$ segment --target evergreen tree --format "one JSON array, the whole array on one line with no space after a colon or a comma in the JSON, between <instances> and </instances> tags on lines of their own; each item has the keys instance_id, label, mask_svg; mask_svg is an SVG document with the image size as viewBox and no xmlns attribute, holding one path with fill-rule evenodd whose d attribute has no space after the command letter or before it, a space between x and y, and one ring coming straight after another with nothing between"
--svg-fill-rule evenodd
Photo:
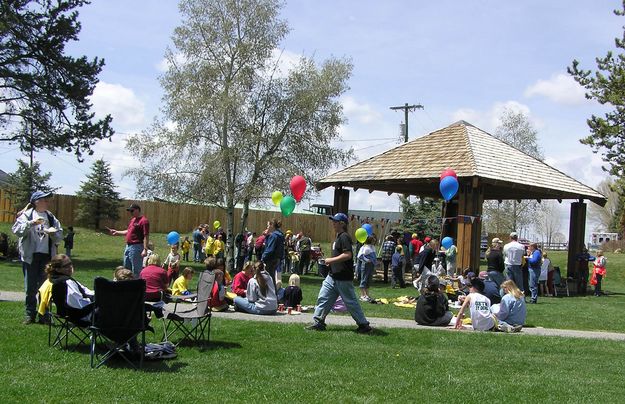
<instances>
[{"instance_id":1,"label":"evergreen tree","mask_svg":"<svg viewBox=\"0 0 625 404\"><path fill-rule=\"evenodd\" d=\"M442 201L429 198L419 198L413 203L406 197L400 195L400 201L405 223L399 230L413 233L417 233L422 240L424 236L428 236L439 239L441 232L441 225Z\"/></svg>"},{"instance_id":2,"label":"evergreen tree","mask_svg":"<svg viewBox=\"0 0 625 404\"><path fill-rule=\"evenodd\" d=\"M94 121L89 100L98 82L97 76L104 65L104 60L96 58L90 61L86 56L76 58L66 54L65 47L68 42L77 40L81 28L76 9L89 2L85 0L12 0L0 2L0 141L17 142L23 151L28 152L44 149L74 152L79 160L84 152L92 154L91 148L97 140L109 138L113 135L110 115L99 121Z\"/></svg>"},{"instance_id":3,"label":"evergreen tree","mask_svg":"<svg viewBox=\"0 0 625 404\"><path fill-rule=\"evenodd\" d=\"M20 210L28 204L31 196L34 191L39 190L45 192L53 192L57 189L48 184L51 177L51 173L46 173L42 174L40 171L40 162L33 162L32 166L21 160L17 160L18 168L14 173L9 173L7 181L12 192L12 202L15 209Z\"/></svg>"},{"instance_id":4,"label":"evergreen tree","mask_svg":"<svg viewBox=\"0 0 625 404\"><path fill-rule=\"evenodd\" d=\"M92 167L92 172L87 176L87 180L81 184L80 190L76 194L79 199L76 219L79 224L97 229L100 228L101 221L106 219L114 221L119 219L118 209L121 201L119 194L115 189L115 187L110 169L110 165L101 159L95 162Z\"/></svg>"}]
</instances>

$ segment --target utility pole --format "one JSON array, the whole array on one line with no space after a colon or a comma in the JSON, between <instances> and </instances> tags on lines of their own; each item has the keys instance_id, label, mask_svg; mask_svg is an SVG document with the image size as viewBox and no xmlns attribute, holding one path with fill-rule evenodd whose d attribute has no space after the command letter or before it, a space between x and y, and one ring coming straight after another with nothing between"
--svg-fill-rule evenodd
<instances>
[{"instance_id":1,"label":"utility pole","mask_svg":"<svg viewBox=\"0 0 625 404\"><path fill-rule=\"evenodd\" d=\"M413 105L408 105L408 103L405 103L404 106L398 106L390 107L391 110L404 110L405 116L405 121L404 142L408 142L408 114L409 110L411 112L417 109L423 109L423 106L419 104Z\"/></svg>"}]
</instances>

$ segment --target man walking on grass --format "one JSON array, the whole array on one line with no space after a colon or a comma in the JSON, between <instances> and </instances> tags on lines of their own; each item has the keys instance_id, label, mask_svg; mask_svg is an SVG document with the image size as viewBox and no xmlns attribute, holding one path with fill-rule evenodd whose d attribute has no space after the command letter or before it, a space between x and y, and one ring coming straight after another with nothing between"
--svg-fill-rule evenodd
<instances>
[{"instance_id":1,"label":"man walking on grass","mask_svg":"<svg viewBox=\"0 0 625 404\"><path fill-rule=\"evenodd\" d=\"M524 291L523 284L523 278L521 266L522 266L522 258L525 254L525 249L523 245L518 242L518 236L516 232L512 232L510 235L510 242L505 245L503 249L504 261L507 274L507 279L514 281L521 291Z\"/></svg>"},{"instance_id":2,"label":"man walking on grass","mask_svg":"<svg viewBox=\"0 0 625 404\"><path fill-rule=\"evenodd\" d=\"M325 319L340 295L348 310L358 326L355 332L364 333L373 331L364 314L356 296L352 282L354 276L353 267L352 240L347 232L348 218L345 213L338 213L328 218L332 221L333 228L337 235L332 247L332 257L325 260L326 264L330 266L330 271L322 283L313 317L314 323L306 328L310 330L322 331L326 329Z\"/></svg>"},{"instance_id":3,"label":"man walking on grass","mask_svg":"<svg viewBox=\"0 0 625 404\"><path fill-rule=\"evenodd\" d=\"M108 229L110 234L114 236L121 235L125 236L126 242L126 247L124 251L123 262L123 266L128 269L131 269L135 277L139 278L140 273L143 268L143 258L148 254L149 232L149 221L141 212L141 207L137 204L133 202L126 210L132 215L127 230L123 230Z\"/></svg>"}]
</instances>

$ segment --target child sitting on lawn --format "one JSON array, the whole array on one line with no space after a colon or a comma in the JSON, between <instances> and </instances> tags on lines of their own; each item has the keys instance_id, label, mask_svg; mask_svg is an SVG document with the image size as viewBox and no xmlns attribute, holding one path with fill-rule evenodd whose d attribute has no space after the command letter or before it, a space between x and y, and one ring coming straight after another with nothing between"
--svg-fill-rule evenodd
<instances>
[{"instance_id":1,"label":"child sitting on lawn","mask_svg":"<svg viewBox=\"0 0 625 404\"><path fill-rule=\"evenodd\" d=\"M470 313L471 323L474 331L489 331L494 329L496 324L495 318L490 309L491 305L490 301L487 297L483 295L485 286L483 281L478 278L473 278L470 282L469 293L465 298L457 316L455 327L457 329L461 329L463 325L462 319L468 306Z\"/></svg>"},{"instance_id":2,"label":"child sitting on lawn","mask_svg":"<svg viewBox=\"0 0 625 404\"><path fill-rule=\"evenodd\" d=\"M234 299L235 310L243 311L251 314L268 315L272 315L276 313L277 309L277 300L273 281L271 276L268 272L264 270L264 266L261 261L257 261L254 266L254 277L249 280L247 287L247 292L245 298L238 296Z\"/></svg>"},{"instance_id":3,"label":"child sitting on lawn","mask_svg":"<svg viewBox=\"0 0 625 404\"><path fill-rule=\"evenodd\" d=\"M132 271L122 266L118 266L115 271L114 274L113 280L116 281L121 281L130 280L134 279L134 275Z\"/></svg>"},{"instance_id":4,"label":"child sitting on lawn","mask_svg":"<svg viewBox=\"0 0 625 404\"><path fill-rule=\"evenodd\" d=\"M302 298L302 291L300 287L300 277L296 274L292 274L289 278L289 286L285 289L284 294L284 302L286 307L290 307L295 308L301 304Z\"/></svg>"},{"instance_id":5,"label":"child sitting on lawn","mask_svg":"<svg viewBox=\"0 0 625 404\"><path fill-rule=\"evenodd\" d=\"M182 273L174 282L172 289L172 295L176 296L189 295L190 293L188 289L188 282L194 277L194 272L193 268L189 267L185 267L182 272Z\"/></svg>"}]
</instances>

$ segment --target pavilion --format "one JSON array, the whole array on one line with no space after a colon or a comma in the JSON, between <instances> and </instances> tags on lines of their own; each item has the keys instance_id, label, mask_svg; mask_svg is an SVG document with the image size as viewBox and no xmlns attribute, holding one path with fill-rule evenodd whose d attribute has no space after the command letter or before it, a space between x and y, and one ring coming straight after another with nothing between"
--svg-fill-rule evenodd
<instances>
[{"instance_id":1,"label":"pavilion","mask_svg":"<svg viewBox=\"0 0 625 404\"><path fill-rule=\"evenodd\" d=\"M441 198L439 191L440 173L446 168L452 168L457 173L459 185L458 193L447 205L444 217L470 218L470 220L456 220L457 226L445 226L445 236L454 237L458 250L458 268L478 268L481 236L481 222L483 200L511 200L534 199L540 201L550 199L561 201L571 199L569 238L568 276L575 276L575 255L580 252L584 244L586 213L586 199L604 207L607 201L605 196L560 171L498 139L465 121L460 121L451 125L396 147L327 176L315 184L317 189L321 190L331 186L335 187L334 206L335 211L347 212L349 201L349 187L355 190L363 189L423 197Z\"/></svg>"}]
</instances>

